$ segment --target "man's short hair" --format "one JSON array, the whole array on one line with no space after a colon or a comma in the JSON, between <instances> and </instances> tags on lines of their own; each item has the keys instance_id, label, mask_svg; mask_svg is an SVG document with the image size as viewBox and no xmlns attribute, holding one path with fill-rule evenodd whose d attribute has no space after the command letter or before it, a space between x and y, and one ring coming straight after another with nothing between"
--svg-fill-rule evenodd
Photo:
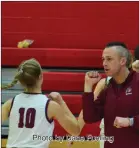
<instances>
[{"instance_id":1,"label":"man's short hair","mask_svg":"<svg viewBox=\"0 0 139 148\"><path fill-rule=\"evenodd\" d=\"M128 50L126 45L124 44L126 43L120 42L111 42L107 44L105 48L115 47L116 51L118 52L120 56L125 57L127 61L126 63L126 67L128 67L129 68L131 64L132 60L132 57L129 50Z\"/></svg>"},{"instance_id":2,"label":"man's short hair","mask_svg":"<svg viewBox=\"0 0 139 148\"><path fill-rule=\"evenodd\" d=\"M107 48L115 46L120 46L127 49L127 45L126 47L125 43L116 41L117 42L110 42L106 45L106 49Z\"/></svg>"}]
</instances>

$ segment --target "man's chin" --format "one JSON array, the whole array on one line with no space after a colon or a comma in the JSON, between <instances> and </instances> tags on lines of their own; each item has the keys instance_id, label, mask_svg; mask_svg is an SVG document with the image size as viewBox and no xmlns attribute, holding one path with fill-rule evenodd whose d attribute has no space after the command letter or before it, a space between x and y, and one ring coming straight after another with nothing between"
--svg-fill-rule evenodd
<instances>
[{"instance_id":1,"label":"man's chin","mask_svg":"<svg viewBox=\"0 0 139 148\"><path fill-rule=\"evenodd\" d=\"M105 72L106 76L112 77L112 74L109 72Z\"/></svg>"}]
</instances>

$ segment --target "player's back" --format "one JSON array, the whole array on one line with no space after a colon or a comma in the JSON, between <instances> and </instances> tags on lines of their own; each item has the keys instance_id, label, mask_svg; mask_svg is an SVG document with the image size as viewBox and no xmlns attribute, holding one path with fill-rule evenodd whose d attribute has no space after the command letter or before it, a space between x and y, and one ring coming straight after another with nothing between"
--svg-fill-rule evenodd
<instances>
[{"instance_id":1,"label":"player's back","mask_svg":"<svg viewBox=\"0 0 139 148\"><path fill-rule=\"evenodd\" d=\"M49 140L52 136L54 127L54 123L53 121L49 121L47 114L47 109L49 101L47 97L45 95L39 94L32 94L22 93L16 96L15 96L11 110L9 120L9 131L7 147L14 147L21 148L19 147L25 148L29 147L46 148L49 146Z\"/></svg>"}]
</instances>

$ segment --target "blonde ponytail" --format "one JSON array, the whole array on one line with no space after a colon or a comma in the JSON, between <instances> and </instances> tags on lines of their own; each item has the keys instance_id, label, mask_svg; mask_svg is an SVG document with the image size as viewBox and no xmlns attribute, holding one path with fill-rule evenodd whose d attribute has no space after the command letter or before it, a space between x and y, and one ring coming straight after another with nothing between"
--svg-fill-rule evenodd
<instances>
[{"instance_id":1,"label":"blonde ponytail","mask_svg":"<svg viewBox=\"0 0 139 148\"><path fill-rule=\"evenodd\" d=\"M4 85L2 87L2 91L4 89L8 89L14 86L18 81L18 79L14 79L10 84Z\"/></svg>"},{"instance_id":2,"label":"blonde ponytail","mask_svg":"<svg viewBox=\"0 0 139 148\"><path fill-rule=\"evenodd\" d=\"M8 84L4 85L2 85L2 91L4 89L8 89L12 87L16 84L17 84L19 75L21 74L20 71L15 75L15 76L12 82Z\"/></svg>"}]
</instances>

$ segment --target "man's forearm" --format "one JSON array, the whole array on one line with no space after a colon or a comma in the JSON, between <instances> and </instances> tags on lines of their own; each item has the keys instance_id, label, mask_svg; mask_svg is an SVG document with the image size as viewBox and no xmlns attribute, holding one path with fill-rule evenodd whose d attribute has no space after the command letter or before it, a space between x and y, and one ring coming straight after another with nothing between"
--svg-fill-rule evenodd
<instances>
[{"instance_id":1,"label":"man's forearm","mask_svg":"<svg viewBox=\"0 0 139 148\"><path fill-rule=\"evenodd\" d=\"M97 99L94 103L93 99L94 101L94 96L93 92L89 92L91 93L84 93L82 97L82 99L83 105L82 103L83 109L83 118L86 123L91 123L99 121L102 119L102 113L103 115L102 109L99 105L99 102L97 105L97 101L98 101Z\"/></svg>"}]
</instances>

